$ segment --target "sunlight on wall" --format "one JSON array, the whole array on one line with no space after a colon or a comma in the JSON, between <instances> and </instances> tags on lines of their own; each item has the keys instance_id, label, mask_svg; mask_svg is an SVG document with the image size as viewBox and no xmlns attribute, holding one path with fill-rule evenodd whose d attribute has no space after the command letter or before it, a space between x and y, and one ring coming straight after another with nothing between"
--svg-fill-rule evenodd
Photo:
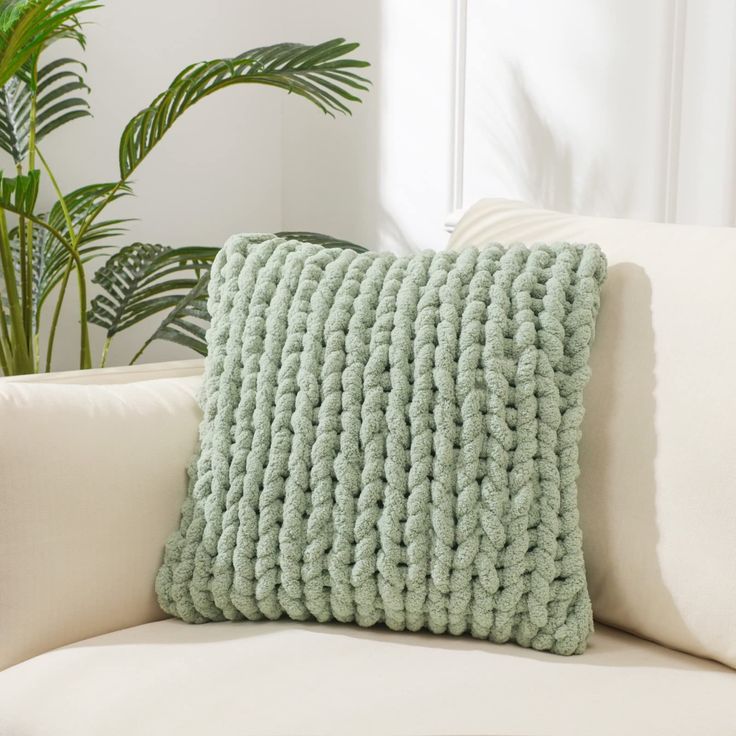
<instances>
[{"instance_id":1,"label":"sunlight on wall","mask_svg":"<svg viewBox=\"0 0 736 736\"><path fill-rule=\"evenodd\" d=\"M533 0L520 4L496 0L484 2L470 0L468 14L466 162L466 204L486 195L520 199L541 206L591 214L650 216L658 211L662 196L660 185L665 149L659 133L665 125L668 64L662 49L667 28L662 26L659 3L635 3L630 0L567 0L559 5Z\"/></svg>"},{"instance_id":2,"label":"sunlight on wall","mask_svg":"<svg viewBox=\"0 0 736 736\"><path fill-rule=\"evenodd\" d=\"M562 0L553 4L542 0L468 0L465 153L465 204L490 196L520 199L539 206L587 214L705 225L735 225L736 221L736 7L732 0L653 0L643 3L638 0Z\"/></svg>"},{"instance_id":3,"label":"sunlight on wall","mask_svg":"<svg viewBox=\"0 0 736 736\"><path fill-rule=\"evenodd\" d=\"M451 0L433 3L410 0L364 3L327 0L309 4L287 0L287 18L294 38L311 42L339 35L360 41L358 54L373 64L368 73L374 87L350 119L326 119L303 105L284 103L284 226L289 229L305 229L329 232L377 248L400 252L443 247L448 239L442 225L450 206L449 195L453 5Z\"/></svg>"},{"instance_id":4,"label":"sunlight on wall","mask_svg":"<svg viewBox=\"0 0 736 736\"><path fill-rule=\"evenodd\" d=\"M380 240L385 246L401 252L444 246L448 238L443 226L444 220L451 207L450 189L452 124L453 44L453 24L454 8L452 2L430 4L416 0L398 3L384 0L382 7L380 49L382 74L380 88L376 90L380 103L379 130L379 156Z\"/></svg>"}]
</instances>

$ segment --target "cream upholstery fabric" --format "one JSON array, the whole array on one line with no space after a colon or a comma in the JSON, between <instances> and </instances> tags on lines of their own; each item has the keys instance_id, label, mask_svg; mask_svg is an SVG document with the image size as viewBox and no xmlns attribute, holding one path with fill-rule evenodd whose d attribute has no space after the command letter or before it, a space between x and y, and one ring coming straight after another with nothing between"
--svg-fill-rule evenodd
<instances>
[{"instance_id":1,"label":"cream upholstery fabric","mask_svg":"<svg viewBox=\"0 0 736 736\"><path fill-rule=\"evenodd\" d=\"M210 734L458 734L535 734L575 736L721 736L732 733L736 722L736 673L723 666L669 650L601 626L584 656L567 658L464 638L361 629L346 625L253 622L192 625L169 619L92 639L38 657L0 673L0 733L10 736L182 736Z\"/></svg>"},{"instance_id":2,"label":"cream upholstery fabric","mask_svg":"<svg viewBox=\"0 0 736 736\"><path fill-rule=\"evenodd\" d=\"M579 491L586 560L594 611L598 619L684 651L736 665L736 383L736 229L689 227L576 216L532 209L521 203L486 199L473 206L461 220L451 239L454 248L494 241L503 243L549 241L597 242L610 260L591 362L593 375L586 392Z\"/></svg>"},{"instance_id":3,"label":"cream upholstery fabric","mask_svg":"<svg viewBox=\"0 0 736 736\"><path fill-rule=\"evenodd\" d=\"M197 366L150 367L68 376L67 381L114 379L139 382L110 385L58 385L59 375L31 381L0 379L0 669L57 646L109 631L163 618L154 595L153 584L166 537L175 529L186 486L186 467L194 451L200 414L194 395L201 379L187 374L201 370L201 360ZM185 377L139 380L183 371Z\"/></svg>"},{"instance_id":4,"label":"cream upholstery fabric","mask_svg":"<svg viewBox=\"0 0 736 736\"><path fill-rule=\"evenodd\" d=\"M204 358L144 364L132 366L121 366L81 371L77 370L40 374L34 374L4 378L0 378L0 385L4 382L9 382L99 385L120 384L167 378L179 378L189 376L198 376L202 374L204 365Z\"/></svg>"},{"instance_id":5,"label":"cream upholstery fabric","mask_svg":"<svg viewBox=\"0 0 736 736\"><path fill-rule=\"evenodd\" d=\"M186 482L184 469L194 449L199 413L195 399L202 361L0 381L0 669L61 644L132 626L50 652L0 671L0 735L5 736L71 736L228 733L616 734L719 735L733 732L736 721L736 673L718 664L681 654L600 625L585 655L567 658L467 639L292 622L191 625L161 618L152 589L165 538L176 525ZM594 349L581 456L580 497L591 591L598 618L672 646L736 665L736 451L736 409L731 377L736 375L736 290L731 287L736 259L736 230L678 227L580 217L530 210L522 204L496 201L480 204L461 221L452 242L571 240L600 242L611 261Z\"/></svg>"}]
</instances>

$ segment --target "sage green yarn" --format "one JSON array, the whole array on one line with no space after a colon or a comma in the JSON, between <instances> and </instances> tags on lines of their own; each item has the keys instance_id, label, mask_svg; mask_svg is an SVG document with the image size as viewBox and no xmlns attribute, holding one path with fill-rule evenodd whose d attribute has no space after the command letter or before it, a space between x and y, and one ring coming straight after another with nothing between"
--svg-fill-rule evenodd
<instances>
[{"instance_id":1,"label":"sage green yarn","mask_svg":"<svg viewBox=\"0 0 736 736\"><path fill-rule=\"evenodd\" d=\"M190 468L190 484L178 531L169 539L155 585L162 610L189 622L290 617L297 620L339 621L471 636L565 654L582 653L592 628L576 496L583 388L589 376L588 359L606 264L597 246L496 246L407 257L324 248L267 235L233 236L218 256L213 269L208 306L212 319L201 399L200 452Z\"/></svg>"}]
</instances>

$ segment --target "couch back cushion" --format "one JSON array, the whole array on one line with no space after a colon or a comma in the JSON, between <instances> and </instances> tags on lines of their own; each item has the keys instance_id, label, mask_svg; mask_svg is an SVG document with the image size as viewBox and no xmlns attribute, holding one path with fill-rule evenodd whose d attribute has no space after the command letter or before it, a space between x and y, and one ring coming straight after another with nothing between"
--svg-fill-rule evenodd
<instances>
[{"instance_id":1,"label":"couch back cushion","mask_svg":"<svg viewBox=\"0 0 736 736\"><path fill-rule=\"evenodd\" d=\"M591 359L592 377L586 390L578 489L589 583L595 618L672 647L736 666L736 355L736 229L693 227L587 217L537 210L518 202L483 200L466 212L452 235L451 249L493 242L597 242L608 256L609 266Z\"/></svg>"},{"instance_id":2,"label":"couch back cushion","mask_svg":"<svg viewBox=\"0 0 736 736\"><path fill-rule=\"evenodd\" d=\"M190 376L202 376L204 365L204 358L193 359L100 368L85 370L75 370L13 376L6 378L0 378L0 384L10 382L79 385L106 385L135 383L166 378L182 378Z\"/></svg>"},{"instance_id":3,"label":"couch back cushion","mask_svg":"<svg viewBox=\"0 0 736 736\"><path fill-rule=\"evenodd\" d=\"M175 527L186 488L186 467L195 449L200 412L195 397L201 379L196 374L202 365L164 369L169 378L144 379L162 374L150 368L90 372L91 376L79 373L28 380L0 379L0 669L55 647L81 639L165 617L155 601L154 577L161 560L162 543Z\"/></svg>"}]
</instances>

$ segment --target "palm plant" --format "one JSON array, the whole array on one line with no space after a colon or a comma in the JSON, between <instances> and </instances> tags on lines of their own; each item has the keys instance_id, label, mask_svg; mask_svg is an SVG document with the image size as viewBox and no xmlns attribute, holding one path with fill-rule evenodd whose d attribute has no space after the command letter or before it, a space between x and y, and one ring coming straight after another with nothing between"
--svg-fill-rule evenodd
<instances>
[{"instance_id":1,"label":"palm plant","mask_svg":"<svg viewBox=\"0 0 736 736\"><path fill-rule=\"evenodd\" d=\"M89 262L110 250L109 240L125 232L125 220L102 217L109 205L132 192L132 175L180 117L190 108L218 90L237 84L260 84L276 87L304 98L326 114L350 113L349 104L360 101L358 94L367 89L368 81L355 71L369 64L348 56L358 45L337 39L313 46L287 43L253 49L237 56L196 63L184 69L162 93L128 122L119 143L119 171L113 181L90 184L65 193L38 145L57 128L89 115L83 63L67 57L42 63L43 52L59 38L73 39L84 49L85 38L80 17L101 4L92 0L0 0L0 148L13 159L14 176L0 175L0 370L6 375L39 371L41 364L41 314L50 299L55 298L45 348L45 369L50 371L61 310L70 280L76 280L80 306L79 367L91 368L90 324L106 330L100 365L104 365L114 336L156 313L164 315L160 324L131 359L133 363L153 340L166 339L205 353L206 295L210 266L218 249L214 247L175 248L137 242L115 250L91 278L101 291L91 302L87 295ZM47 213L36 211L41 176L47 177L57 199ZM301 237L333 247L361 247L318 234L300 233Z\"/></svg>"}]
</instances>

